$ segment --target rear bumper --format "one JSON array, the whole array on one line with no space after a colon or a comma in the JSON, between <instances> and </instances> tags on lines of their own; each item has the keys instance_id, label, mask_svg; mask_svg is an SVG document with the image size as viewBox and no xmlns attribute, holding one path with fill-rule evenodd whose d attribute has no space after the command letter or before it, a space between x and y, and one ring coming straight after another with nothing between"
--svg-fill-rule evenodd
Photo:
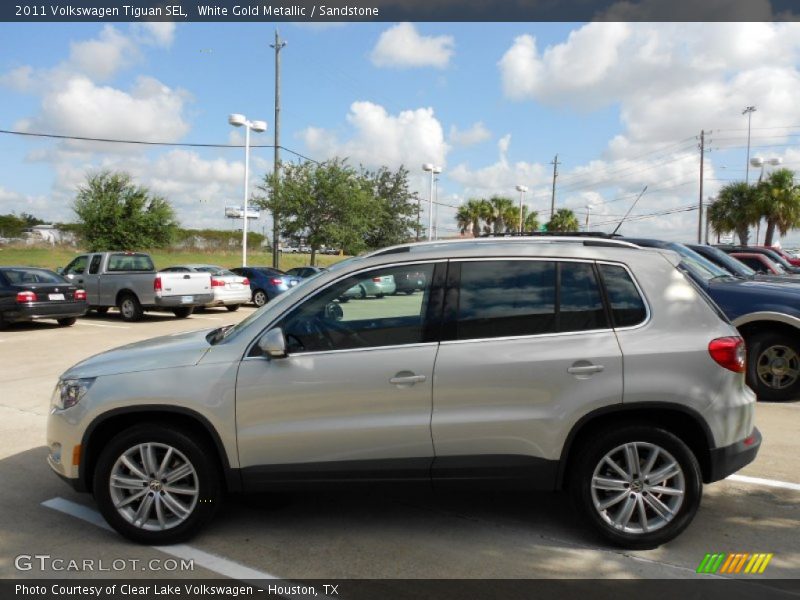
<instances>
[{"instance_id":1,"label":"rear bumper","mask_svg":"<svg viewBox=\"0 0 800 600\"><path fill-rule=\"evenodd\" d=\"M182 296L182 295L156 297L155 302L156 306L163 308L175 308L180 307L203 306L213 302L214 298L213 293L209 293L205 294L198 294ZM186 302L182 299L191 297L191 301Z\"/></svg>"},{"instance_id":2,"label":"rear bumper","mask_svg":"<svg viewBox=\"0 0 800 600\"><path fill-rule=\"evenodd\" d=\"M706 483L721 480L744 467L755 459L762 441L762 437L759 430L754 427L751 434L745 439L725 447L711 449L710 454L709 476Z\"/></svg>"},{"instance_id":3,"label":"rear bumper","mask_svg":"<svg viewBox=\"0 0 800 600\"><path fill-rule=\"evenodd\" d=\"M241 289L225 290L219 290L214 292L212 301L211 301L204 306L211 306L234 305L250 302L251 298L251 292L249 286Z\"/></svg>"},{"instance_id":4,"label":"rear bumper","mask_svg":"<svg viewBox=\"0 0 800 600\"><path fill-rule=\"evenodd\" d=\"M85 302L65 302L56 303L34 303L20 305L9 311L3 313L3 319L9 322L15 322L28 321L40 319L55 319L77 317L83 316L88 311L88 304Z\"/></svg>"}]
</instances>

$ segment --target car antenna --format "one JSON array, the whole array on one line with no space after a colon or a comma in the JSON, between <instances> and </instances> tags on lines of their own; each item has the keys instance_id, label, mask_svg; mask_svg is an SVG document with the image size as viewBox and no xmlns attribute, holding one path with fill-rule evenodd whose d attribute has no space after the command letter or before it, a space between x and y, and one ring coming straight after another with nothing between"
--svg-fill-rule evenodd
<instances>
[{"instance_id":1,"label":"car antenna","mask_svg":"<svg viewBox=\"0 0 800 600\"><path fill-rule=\"evenodd\" d=\"M640 199L646 191L648 186L646 184L643 189L639 195L632 204L628 210L626 214L611 234L612 237L617 234L617 232L621 226L627 218Z\"/></svg>"}]
</instances>

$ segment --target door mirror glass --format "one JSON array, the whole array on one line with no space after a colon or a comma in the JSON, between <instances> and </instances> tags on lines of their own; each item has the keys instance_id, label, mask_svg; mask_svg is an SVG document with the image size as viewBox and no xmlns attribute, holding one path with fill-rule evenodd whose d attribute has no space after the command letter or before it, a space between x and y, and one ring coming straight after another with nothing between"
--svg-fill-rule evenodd
<instances>
[{"instance_id":1,"label":"door mirror glass","mask_svg":"<svg viewBox=\"0 0 800 600\"><path fill-rule=\"evenodd\" d=\"M259 340L258 345L264 355L273 358L285 358L287 355L285 337L282 328L278 327L270 330Z\"/></svg>"},{"instance_id":2,"label":"door mirror glass","mask_svg":"<svg viewBox=\"0 0 800 600\"><path fill-rule=\"evenodd\" d=\"M329 320L340 321L343 319L344 313L342 308L339 303L335 302L328 302L325 307L325 318Z\"/></svg>"},{"instance_id":3,"label":"door mirror glass","mask_svg":"<svg viewBox=\"0 0 800 600\"><path fill-rule=\"evenodd\" d=\"M61 274L63 274L64 270L64 268L62 267L57 267L56 269L56 273Z\"/></svg>"}]
</instances>

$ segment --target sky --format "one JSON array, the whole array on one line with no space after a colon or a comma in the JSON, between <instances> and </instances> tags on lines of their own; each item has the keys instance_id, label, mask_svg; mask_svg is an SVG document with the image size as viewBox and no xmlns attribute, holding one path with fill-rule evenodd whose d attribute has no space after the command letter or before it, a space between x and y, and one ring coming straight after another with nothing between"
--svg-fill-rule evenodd
<instances>
[{"instance_id":1,"label":"sky","mask_svg":"<svg viewBox=\"0 0 800 600\"><path fill-rule=\"evenodd\" d=\"M800 24L788 23L399 23L281 24L279 33L288 43L281 53L281 145L299 154L283 151L283 160L347 158L352 166L408 168L412 189L422 197L422 221L427 222L430 179L420 165L431 162L443 168L437 187L439 236L456 235L455 209L467 199L504 195L518 202L517 184L530 188L523 200L546 221L549 217L554 158L557 154L556 208L569 207L594 230L613 230L646 185L647 189L620 233L681 241L696 241L700 176L699 132L706 131L703 198L711 199L726 182L758 178L761 168L747 168L747 106L752 106L751 157L779 158L785 167L800 170ZM243 132L228 125L227 116L235 112L269 123L267 133L252 133L252 145L274 143L274 25L269 23L1 23L0 28L0 129L33 133L185 144L243 144ZM224 218L224 207L243 202L244 148L208 148L99 143L0 134L0 213L26 212L48 221L73 221L71 202L88 174L103 169L121 169L171 202L184 227L234 229L241 224ZM272 148L251 149L251 191L272 167ZM270 222L264 213L253 229L270 231ZM800 232L781 240L784 246L800 245Z\"/></svg>"}]
</instances>

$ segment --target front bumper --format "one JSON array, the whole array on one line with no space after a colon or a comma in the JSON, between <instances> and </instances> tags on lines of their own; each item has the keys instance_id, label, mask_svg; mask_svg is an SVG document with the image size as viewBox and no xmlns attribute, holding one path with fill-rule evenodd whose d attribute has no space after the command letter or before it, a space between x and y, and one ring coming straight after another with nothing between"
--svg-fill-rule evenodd
<instances>
[{"instance_id":1,"label":"front bumper","mask_svg":"<svg viewBox=\"0 0 800 600\"><path fill-rule=\"evenodd\" d=\"M51 409L47 422L47 431L46 435L48 451L47 462L51 469L62 479L78 491L85 491L85 483L81 480L79 471L82 455L82 442L77 424L82 413L80 406L65 410Z\"/></svg>"},{"instance_id":2,"label":"front bumper","mask_svg":"<svg viewBox=\"0 0 800 600\"><path fill-rule=\"evenodd\" d=\"M723 479L739 470L754 460L759 450L762 440L761 432L755 426L750 435L745 439L725 447L710 449L710 460L708 477L706 483L709 483Z\"/></svg>"}]
</instances>

